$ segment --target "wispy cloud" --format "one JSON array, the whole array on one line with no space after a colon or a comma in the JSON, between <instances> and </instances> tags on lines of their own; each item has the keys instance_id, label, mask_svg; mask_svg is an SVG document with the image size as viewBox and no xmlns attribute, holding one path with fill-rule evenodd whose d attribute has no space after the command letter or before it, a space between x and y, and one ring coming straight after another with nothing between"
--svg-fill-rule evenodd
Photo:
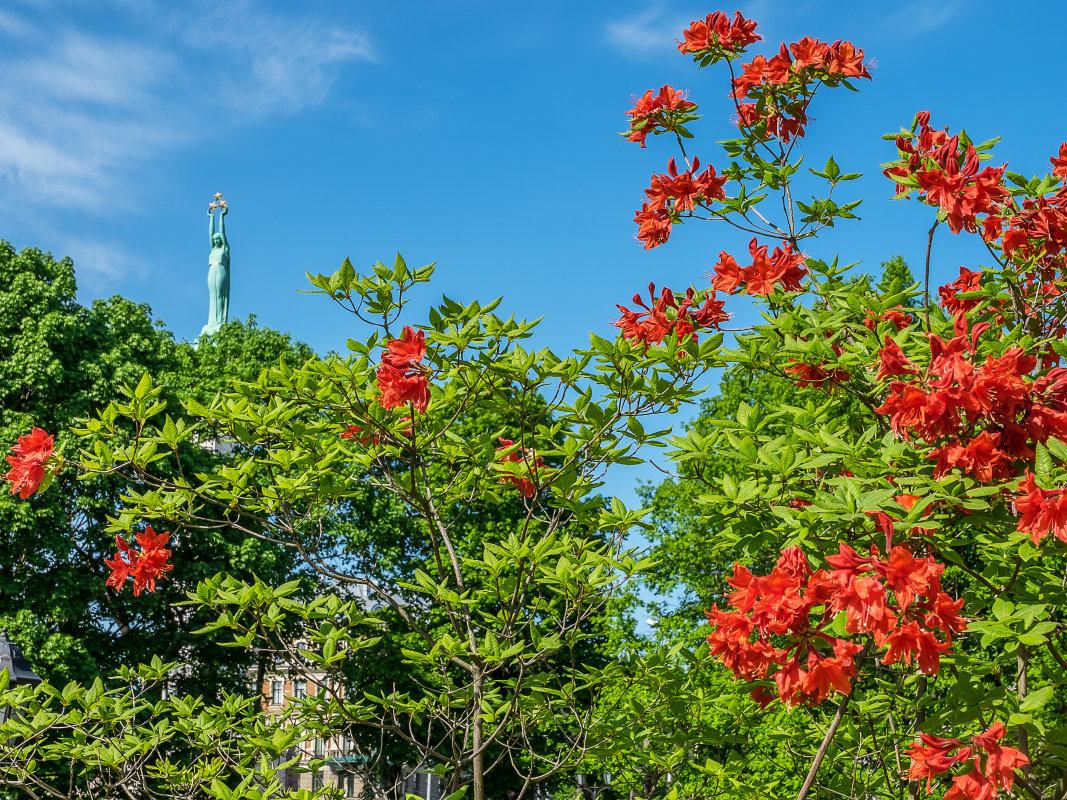
<instances>
[{"instance_id":1,"label":"wispy cloud","mask_svg":"<svg viewBox=\"0 0 1067 800\"><path fill-rule=\"evenodd\" d=\"M662 0L654 0L648 8L640 13L607 21L604 25L604 38L608 43L628 56L643 56L661 54L668 56L675 52L675 43L682 38L682 33L694 19L702 19L707 11L693 11L703 7L694 5L689 11L679 11ZM741 0L740 9L743 15L759 22L761 31L766 34L766 24L785 14L793 15L807 8L807 0L793 0L787 7L776 0Z\"/></svg>"},{"instance_id":2,"label":"wispy cloud","mask_svg":"<svg viewBox=\"0 0 1067 800\"><path fill-rule=\"evenodd\" d=\"M616 48L629 55L645 55L657 53L671 54L675 41L691 20L683 14L669 11L659 2L639 14L609 21L604 26L606 40Z\"/></svg>"},{"instance_id":3,"label":"wispy cloud","mask_svg":"<svg viewBox=\"0 0 1067 800\"><path fill-rule=\"evenodd\" d=\"M123 245L115 242L75 237L61 240L62 252L73 256L77 269L78 281L80 290L88 292L90 296L105 293L119 281L131 279L144 279L150 274L150 267L149 263Z\"/></svg>"},{"instance_id":4,"label":"wispy cloud","mask_svg":"<svg viewBox=\"0 0 1067 800\"><path fill-rule=\"evenodd\" d=\"M0 183L4 184L0 211L17 216L37 206L60 206L98 213L136 202L137 179L152 162L176 147L220 134L219 125L248 125L272 116L290 114L326 101L343 68L375 58L367 34L305 15L293 18L271 13L246 2L178 4L114 2L111 12L116 24L88 26L78 21L79 2L58 0L35 12L32 2L0 11L0 70L6 76L0 88Z\"/></svg>"},{"instance_id":5,"label":"wispy cloud","mask_svg":"<svg viewBox=\"0 0 1067 800\"><path fill-rule=\"evenodd\" d=\"M953 21L964 9L963 4L957 0L950 0L939 4L931 4L927 2L913 2L897 10L893 15L894 27L909 36L914 36L933 31Z\"/></svg>"}]
</instances>

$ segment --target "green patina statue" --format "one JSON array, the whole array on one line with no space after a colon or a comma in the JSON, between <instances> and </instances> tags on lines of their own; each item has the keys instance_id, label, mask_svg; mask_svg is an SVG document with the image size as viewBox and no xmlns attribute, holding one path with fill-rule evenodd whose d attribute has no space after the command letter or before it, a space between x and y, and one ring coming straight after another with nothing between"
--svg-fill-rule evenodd
<instances>
[{"instance_id":1,"label":"green patina statue","mask_svg":"<svg viewBox=\"0 0 1067 800\"><path fill-rule=\"evenodd\" d=\"M225 217L228 212L227 203L222 199L222 193L216 193L214 199L208 210L209 221L209 239L211 248L207 281L209 293L209 306L208 321L202 330L200 336L218 331L228 320L230 292L230 250L225 231ZM221 209L216 228L215 209Z\"/></svg>"}]
</instances>

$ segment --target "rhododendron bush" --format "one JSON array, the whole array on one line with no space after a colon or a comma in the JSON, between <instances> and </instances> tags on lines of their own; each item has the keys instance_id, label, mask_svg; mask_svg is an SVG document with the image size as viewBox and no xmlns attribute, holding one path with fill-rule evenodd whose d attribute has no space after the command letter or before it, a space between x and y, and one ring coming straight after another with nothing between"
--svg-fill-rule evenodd
<instances>
[{"instance_id":1,"label":"rhododendron bush","mask_svg":"<svg viewBox=\"0 0 1067 800\"><path fill-rule=\"evenodd\" d=\"M691 141L699 111L697 94L667 86L636 99L626 136L656 158L653 136L673 144L666 172L655 172L634 219L645 248L662 247L696 220L721 222L752 234L748 255L723 251L710 267L703 300L728 314L749 298L763 307L763 322L740 335L723 357L740 368L783 376L808 391L804 404L777 407L769 417L743 405L736 420L708 423L675 440L675 457L699 478L699 465L728 451L734 468L698 496L710 562L735 565L707 612L709 657L734 675L737 687L773 719L778 707L812 715L811 742L795 749L808 757L792 769L796 796L894 796L928 789L950 798L990 798L1020 788L1032 797L1067 797L1066 661L1063 616L1067 525L1062 498L1067 478L1067 370L1061 364L1065 318L1066 144L1051 157L1052 175L1028 179L991 160L994 142L974 143L964 132L932 127L930 112L920 112L892 141L883 170L891 193L931 206L929 230L916 231L929 253L920 284L885 294L853 280L816 237L826 228L854 218L858 200L839 197L853 178L831 158L822 170L801 169L801 144L821 94L842 87L859 90L870 76L864 52L851 43L799 39L759 56L748 52L760 39L754 21L717 12L687 28L677 49L725 78L737 137L712 147ZM957 280L931 288L930 245L937 234L980 236L989 263L961 266ZM693 782L743 794L743 768L730 772L729 758L698 770ZM620 320L624 337L648 342L647 328ZM676 773L694 770L689 758L657 764ZM639 776L640 769L606 757L601 764Z\"/></svg>"},{"instance_id":2,"label":"rhododendron bush","mask_svg":"<svg viewBox=\"0 0 1067 800\"><path fill-rule=\"evenodd\" d=\"M698 95L666 85L636 97L624 136L657 164L634 219L643 248L663 247L698 219L733 226L750 239L747 252L724 250L693 270L707 276L680 291L651 284L618 306L618 336L566 357L522 347L534 325L496 316L495 307L444 300L422 321L407 313L407 296L433 272L378 264L365 276L348 265L311 283L369 327L347 356L274 370L205 406L190 405L193 424L162 419L148 379L79 430L82 452L55 458L43 430L21 439L9 461L12 490L29 499L50 472L122 473L131 487L114 520L118 547L108 585L150 592L156 580L181 580L167 558L225 514L228 526L296 548L324 580L325 597L308 604L291 599L294 587L242 584L222 575L195 588L190 601L219 614L210 632L281 657L283 631L302 630L311 644L293 663L315 665L336 681L295 707L293 719L325 737L361 725L405 738L457 793L466 785L482 800L492 770L511 770L525 793L563 773L611 772L614 791L642 797L795 796L992 798L1012 792L1046 800L1067 800L1067 637L1064 633L1067 567L1067 301L1067 143L1057 149L1049 176L1027 179L994 160L992 146L933 124L927 111L887 138L886 191L931 207L927 244L937 235L980 236L989 261L963 266L950 284L932 287L929 254L920 283L877 293L839 265L823 232L855 217L860 200L841 198L855 178L830 159L821 171L801 168L803 144L822 93L861 88L871 77L865 52L849 42L803 38L754 55L761 39L756 22L716 11L683 31L677 49L707 71L713 99L724 81L737 135L715 146L695 141ZM644 515L596 494L605 468L646 458L648 445L666 445L677 462L697 466L728 452L733 472L708 482L696 501L706 526L705 550L724 578L706 613L705 645L586 663L574 656L620 583L641 567L621 541ZM430 566L407 576L377 572L323 534L323 520L341 514L359 486L402 504L420 532ZM805 401L764 413L746 406L737 419L688 433L646 430L644 420L697 400L702 375L723 364L780 376L803 388ZM420 650L403 651L419 688L381 696L345 697L340 666L357 651L375 651L382 623L340 590L360 585L420 638ZM715 704L724 729L758 725L788 753L759 785L740 739L725 746L683 716L695 705ZM277 760L247 758L169 777L220 797L226 780L283 795ZM147 465L175 454L178 440L230 441L234 456L215 471L170 482L154 478ZM523 507L522 523L473 549L461 534L473 506L503 495ZM762 322L726 341L722 324L750 302L762 311ZM496 413L503 424L469 435L456 426L474 410Z\"/></svg>"}]
</instances>

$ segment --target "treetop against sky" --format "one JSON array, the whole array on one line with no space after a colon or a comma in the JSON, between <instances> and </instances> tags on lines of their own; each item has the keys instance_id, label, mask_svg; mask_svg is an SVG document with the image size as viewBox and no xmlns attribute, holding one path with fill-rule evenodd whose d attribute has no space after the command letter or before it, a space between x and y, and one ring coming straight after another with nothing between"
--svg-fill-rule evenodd
<instances>
[{"instance_id":1,"label":"treetop against sky","mask_svg":"<svg viewBox=\"0 0 1067 800\"><path fill-rule=\"evenodd\" d=\"M548 314L538 342L561 348L582 344L586 331L608 332L615 304L654 279L664 285L699 284L720 250L740 250L748 242L720 225L646 253L634 238L633 213L648 175L665 171L669 148L655 141L644 152L615 134L627 127L632 98L666 83L686 91L706 115L694 128L702 161L714 165L724 158L711 142L729 135L731 111L718 81L698 71L672 44L690 22L715 9L696 2L543 3L533 12L489 2L377 4L330 1L299 12L287 3L79 3L60 0L18 0L0 9L0 65L8 77L0 91L0 172L7 186L0 204L0 236L76 259L83 301L117 292L149 304L180 336L194 337L204 322L206 304L203 208L217 190L230 199L233 248L232 317L256 313L265 325L287 330L322 351L342 348L352 329L295 292L306 287L304 272L332 271L348 256L359 270L400 250L411 263L439 262L439 286L417 301L428 306L439 291L461 298L505 296L504 308L527 318ZM761 21L762 53L802 34L853 41L865 50L875 80L860 93L832 93L816 99L805 145L814 167L832 151L844 170L866 174L853 188L866 224L829 231L811 248L875 265L897 251L917 265L925 253L926 214L913 203L889 203L892 187L877 167L896 154L879 136L909 123L916 110L934 109L938 124L967 128L978 141L1001 134L1012 169L1029 175L1047 169L1047 158L1066 137L1057 70L1007 68L1016 46L1038 62L1058 48L1067 10L1053 1L1027 4L1026 13L1008 14L994 2L870 5L764 1L741 4L742 12ZM970 243L944 237L935 244L934 269L938 280L983 257Z\"/></svg>"}]
</instances>

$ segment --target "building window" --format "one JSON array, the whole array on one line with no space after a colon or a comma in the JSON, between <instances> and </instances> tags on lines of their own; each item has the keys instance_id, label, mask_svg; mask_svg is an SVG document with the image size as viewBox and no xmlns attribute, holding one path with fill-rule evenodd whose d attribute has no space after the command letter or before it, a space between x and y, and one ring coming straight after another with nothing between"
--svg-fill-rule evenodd
<instances>
[{"instance_id":1,"label":"building window","mask_svg":"<svg viewBox=\"0 0 1067 800\"><path fill-rule=\"evenodd\" d=\"M326 751L325 740L321 737L316 737L313 741L313 755L320 758L324 756Z\"/></svg>"},{"instance_id":2,"label":"building window","mask_svg":"<svg viewBox=\"0 0 1067 800\"><path fill-rule=\"evenodd\" d=\"M294 684L293 695L294 699L300 700L305 698L307 694L307 685L306 681L295 681Z\"/></svg>"},{"instance_id":3,"label":"building window","mask_svg":"<svg viewBox=\"0 0 1067 800\"><path fill-rule=\"evenodd\" d=\"M316 770L312 773L311 784L311 790L315 791L323 788L323 779L321 771Z\"/></svg>"},{"instance_id":4,"label":"building window","mask_svg":"<svg viewBox=\"0 0 1067 800\"><path fill-rule=\"evenodd\" d=\"M271 681L271 703L275 706L280 706L283 702L283 682L279 680Z\"/></svg>"}]
</instances>

